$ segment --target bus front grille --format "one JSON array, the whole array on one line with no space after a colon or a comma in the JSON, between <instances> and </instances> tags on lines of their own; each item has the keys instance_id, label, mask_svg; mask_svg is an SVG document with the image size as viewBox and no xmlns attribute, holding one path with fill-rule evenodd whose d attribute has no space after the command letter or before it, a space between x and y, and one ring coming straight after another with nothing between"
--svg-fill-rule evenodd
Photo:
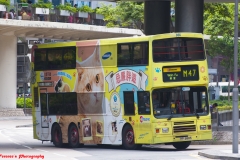
<instances>
[{"instance_id":1,"label":"bus front grille","mask_svg":"<svg viewBox=\"0 0 240 160\"><path fill-rule=\"evenodd\" d=\"M185 125L194 124L194 121L184 121L180 122L174 122L174 125Z\"/></svg>"},{"instance_id":2,"label":"bus front grille","mask_svg":"<svg viewBox=\"0 0 240 160\"><path fill-rule=\"evenodd\" d=\"M182 126L174 126L173 129L173 133L186 132L195 132L196 130L196 125L186 125Z\"/></svg>"}]
</instances>

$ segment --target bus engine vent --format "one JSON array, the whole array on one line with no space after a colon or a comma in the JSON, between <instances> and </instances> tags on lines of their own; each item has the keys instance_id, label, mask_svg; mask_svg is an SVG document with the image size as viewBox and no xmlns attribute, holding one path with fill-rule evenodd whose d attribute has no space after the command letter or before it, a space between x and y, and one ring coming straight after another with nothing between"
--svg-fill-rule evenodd
<instances>
[{"instance_id":1,"label":"bus engine vent","mask_svg":"<svg viewBox=\"0 0 240 160\"><path fill-rule=\"evenodd\" d=\"M194 121L185 121L181 122L174 122L174 125L183 125L194 124Z\"/></svg>"},{"instance_id":2,"label":"bus engine vent","mask_svg":"<svg viewBox=\"0 0 240 160\"><path fill-rule=\"evenodd\" d=\"M196 125L185 125L183 126L175 126L173 127L173 131L174 133L185 132L195 132L196 130Z\"/></svg>"}]
</instances>

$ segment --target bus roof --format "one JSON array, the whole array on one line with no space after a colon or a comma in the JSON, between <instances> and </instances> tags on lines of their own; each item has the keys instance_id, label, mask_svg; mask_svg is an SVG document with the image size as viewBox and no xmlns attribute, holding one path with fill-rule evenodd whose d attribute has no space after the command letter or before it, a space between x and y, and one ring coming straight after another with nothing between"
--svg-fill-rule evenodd
<instances>
[{"instance_id":1,"label":"bus roof","mask_svg":"<svg viewBox=\"0 0 240 160\"><path fill-rule=\"evenodd\" d=\"M104 39L100 39L98 40L103 40L108 43L111 44L111 43L115 43L117 42L113 42L116 40L118 43L122 41L123 42L140 41L146 41L150 39L163 39L167 38L182 37L202 38L203 38L203 34L199 33L184 32L180 32L178 33L167 33L154 35L142 36L123 37L113 38ZM62 46L60 47L74 46L77 44L75 43L80 41L68 41L66 42L47 43L41 44L37 44L38 48L59 47L60 44ZM85 41L93 41L94 39L90 40L82 40Z\"/></svg>"}]
</instances>

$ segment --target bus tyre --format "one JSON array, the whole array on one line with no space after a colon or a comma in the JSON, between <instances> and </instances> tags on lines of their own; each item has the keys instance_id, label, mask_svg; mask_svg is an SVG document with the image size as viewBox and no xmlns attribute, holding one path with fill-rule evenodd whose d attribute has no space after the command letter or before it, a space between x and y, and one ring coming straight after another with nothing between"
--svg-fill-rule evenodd
<instances>
[{"instance_id":1,"label":"bus tyre","mask_svg":"<svg viewBox=\"0 0 240 160\"><path fill-rule=\"evenodd\" d=\"M187 142L174 142L172 143L175 148L179 150L183 150L187 148L188 148L191 143L191 141Z\"/></svg>"},{"instance_id":2,"label":"bus tyre","mask_svg":"<svg viewBox=\"0 0 240 160\"><path fill-rule=\"evenodd\" d=\"M60 126L57 124L55 124L52 129L52 139L53 143L55 146L56 147L62 147L63 146L62 139L62 134Z\"/></svg>"},{"instance_id":3,"label":"bus tyre","mask_svg":"<svg viewBox=\"0 0 240 160\"><path fill-rule=\"evenodd\" d=\"M76 148L80 146L79 143L79 138L78 127L77 129L76 125L72 125L69 127L68 134L68 141L69 147L74 148Z\"/></svg>"},{"instance_id":4,"label":"bus tyre","mask_svg":"<svg viewBox=\"0 0 240 160\"><path fill-rule=\"evenodd\" d=\"M130 125L126 125L123 129L122 134L122 145L124 149L131 150L137 149L141 147L141 145L135 144L134 139L134 133L133 129Z\"/></svg>"}]
</instances>

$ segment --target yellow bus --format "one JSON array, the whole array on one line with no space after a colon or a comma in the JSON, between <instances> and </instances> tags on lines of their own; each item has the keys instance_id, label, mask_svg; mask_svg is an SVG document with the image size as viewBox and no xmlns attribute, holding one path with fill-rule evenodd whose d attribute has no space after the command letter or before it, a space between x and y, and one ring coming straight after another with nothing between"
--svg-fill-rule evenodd
<instances>
[{"instance_id":1,"label":"yellow bus","mask_svg":"<svg viewBox=\"0 0 240 160\"><path fill-rule=\"evenodd\" d=\"M106 144L121 145L126 149L137 149L143 145L154 144L171 144L177 149L186 149L192 141L207 140L212 139L211 120L209 110L207 86L208 88L208 70L203 35L196 33L171 33L148 36L103 39L45 44L38 44L33 47L32 58L31 90L33 102L33 122L34 138L43 141L51 141L57 147L61 147L66 143L73 148L85 144Z\"/></svg>"}]
</instances>

